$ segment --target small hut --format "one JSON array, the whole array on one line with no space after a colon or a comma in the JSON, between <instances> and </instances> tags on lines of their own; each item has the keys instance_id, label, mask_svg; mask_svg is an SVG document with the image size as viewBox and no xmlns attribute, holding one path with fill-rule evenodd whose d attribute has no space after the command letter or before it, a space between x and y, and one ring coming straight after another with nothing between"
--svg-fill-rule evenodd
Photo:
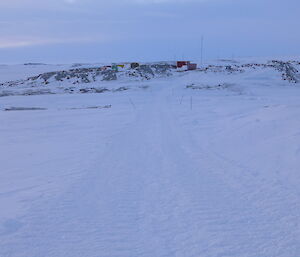
<instances>
[{"instance_id":1,"label":"small hut","mask_svg":"<svg viewBox=\"0 0 300 257\"><path fill-rule=\"evenodd\" d=\"M188 70L196 70L197 68L197 64L193 63L188 63L187 68L188 66Z\"/></svg>"},{"instance_id":2,"label":"small hut","mask_svg":"<svg viewBox=\"0 0 300 257\"><path fill-rule=\"evenodd\" d=\"M189 63L190 65L190 61L177 61L177 68L182 68L184 66L188 66Z\"/></svg>"}]
</instances>

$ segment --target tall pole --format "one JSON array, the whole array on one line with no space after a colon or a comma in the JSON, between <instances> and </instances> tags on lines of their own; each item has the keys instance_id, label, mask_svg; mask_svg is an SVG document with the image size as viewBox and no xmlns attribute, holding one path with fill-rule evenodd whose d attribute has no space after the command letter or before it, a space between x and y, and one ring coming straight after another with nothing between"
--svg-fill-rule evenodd
<instances>
[{"instance_id":1,"label":"tall pole","mask_svg":"<svg viewBox=\"0 0 300 257\"><path fill-rule=\"evenodd\" d=\"M203 50L204 38L205 37L201 36L201 67L203 64Z\"/></svg>"}]
</instances>

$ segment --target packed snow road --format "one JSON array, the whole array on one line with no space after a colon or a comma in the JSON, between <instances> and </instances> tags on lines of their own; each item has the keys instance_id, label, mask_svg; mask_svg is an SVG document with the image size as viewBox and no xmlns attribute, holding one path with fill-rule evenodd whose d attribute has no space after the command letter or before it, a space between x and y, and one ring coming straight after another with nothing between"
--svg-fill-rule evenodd
<instances>
[{"instance_id":1,"label":"packed snow road","mask_svg":"<svg viewBox=\"0 0 300 257\"><path fill-rule=\"evenodd\" d=\"M97 257L167 256L198 257L235 256L244 257L271 256L294 257L300 255L300 218L299 161L300 157L299 138L299 98L297 89L282 89L266 94L267 88L242 94L229 91L205 92L183 89L163 81L145 91L130 91L118 94L14 97L4 99L3 105L33 106L48 108L44 110L13 112L1 112L1 161L3 168L1 172L0 257ZM70 110L65 108L100 104L113 104L111 109L90 110L82 109Z\"/></svg>"}]
</instances>

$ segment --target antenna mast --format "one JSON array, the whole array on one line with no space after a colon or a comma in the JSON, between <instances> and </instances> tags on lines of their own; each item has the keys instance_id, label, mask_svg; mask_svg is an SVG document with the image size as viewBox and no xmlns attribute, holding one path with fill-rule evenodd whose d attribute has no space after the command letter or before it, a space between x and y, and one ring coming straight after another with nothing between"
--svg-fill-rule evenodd
<instances>
[{"instance_id":1,"label":"antenna mast","mask_svg":"<svg viewBox=\"0 0 300 257\"><path fill-rule=\"evenodd\" d=\"M203 64L203 50L204 38L202 34L201 39L201 67Z\"/></svg>"}]
</instances>

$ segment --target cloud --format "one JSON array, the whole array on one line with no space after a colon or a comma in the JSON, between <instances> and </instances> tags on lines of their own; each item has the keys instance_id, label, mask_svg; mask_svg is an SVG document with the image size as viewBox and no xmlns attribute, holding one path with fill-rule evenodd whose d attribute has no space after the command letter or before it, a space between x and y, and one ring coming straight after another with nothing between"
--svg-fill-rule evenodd
<instances>
[{"instance_id":1,"label":"cloud","mask_svg":"<svg viewBox=\"0 0 300 257\"><path fill-rule=\"evenodd\" d=\"M106 37L102 36L102 37L98 36L90 37L72 37L64 38L60 37L54 38L56 37L45 38L33 37L29 37L23 36L25 37L5 38L1 38L0 43L0 47L1 49L10 48L16 48L34 46L52 45L61 44L88 43L105 42L109 42L107 41L111 40Z\"/></svg>"},{"instance_id":2,"label":"cloud","mask_svg":"<svg viewBox=\"0 0 300 257\"><path fill-rule=\"evenodd\" d=\"M7 52L19 52L29 56L37 49L42 48L47 49L62 48L62 59L66 50L76 48L72 54L74 59L88 51L83 45L95 45L95 51L100 55L108 53L112 56L118 56L122 55L130 57L136 54L136 49L140 49L140 54L147 54L152 58L160 57L164 54L179 54L189 52L197 54L199 49L199 42L201 35L205 35L207 47L214 54L219 49L230 54L237 51L247 54L256 52L256 48L262 49L267 45L282 50L284 45L299 44L300 38L299 33L290 33L296 31L299 24L298 12L300 5L299 0L288 0L284 3L280 0L140 0L0 0L0 46L2 53L9 49ZM255 39L260 42L256 47L248 46ZM28 46L36 46L29 49L22 49ZM299 47L292 47L298 51ZM269 51L270 47L265 47Z\"/></svg>"}]
</instances>

